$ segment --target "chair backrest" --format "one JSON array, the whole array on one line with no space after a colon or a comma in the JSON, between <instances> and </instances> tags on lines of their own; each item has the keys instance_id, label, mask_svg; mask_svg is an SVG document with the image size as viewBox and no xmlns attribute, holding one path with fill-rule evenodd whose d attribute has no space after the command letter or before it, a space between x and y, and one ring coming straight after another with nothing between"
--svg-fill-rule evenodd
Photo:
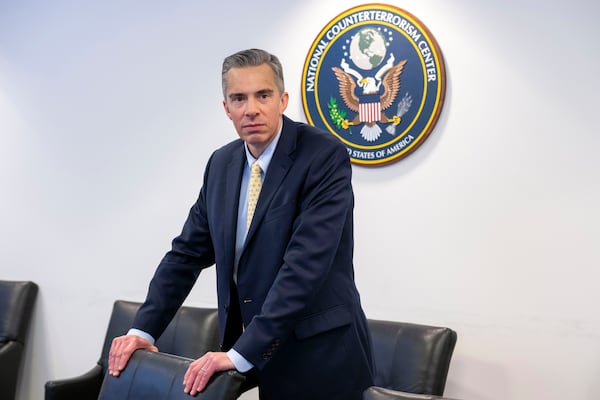
<instances>
[{"instance_id":1,"label":"chair backrest","mask_svg":"<svg viewBox=\"0 0 600 400\"><path fill-rule=\"evenodd\" d=\"M38 290L37 284L29 281L0 281L0 395L3 399L10 400L15 398L17 385L20 374L27 335Z\"/></svg>"},{"instance_id":2,"label":"chair backrest","mask_svg":"<svg viewBox=\"0 0 600 400\"><path fill-rule=\"evenodd\" d=\"M372 346L375 368L375 377L374 382L376 386L411 393L442 396L444 389L452 355L457 339L456 332L448 328L422 325L409 323L377 320L368 320L372 341Z\"/></svg>"},{"instance_id":3,"label":"chair backrest","mask_svg":"<svg viewBox=\"0 0 600 400\"><path fill-rule=\"evenodd\" d=\"M220 344L218 333L218 320L216 308L203 308L183 306L178 311L173 319L156 343L159 351L193 359L198 358L208 351L220 351ZM105 339L99 364L105 374L108 363L108 355L113 338L127 333L132 323L136 313L142 303L118 300L114 304Z\"/></svg>"},{"instance_id":4,"label":"chair backrest","mask_svg":"<svg viewBox=\"0 0 600 400\"><path fill-rule=\"evenodd\" d=\"M135 352L129 362L127 367L118 378L106 374L102 386L98 400L188 400L192 398L184 393L182 384L185 373L189 365L194 360L167 354L140 350ZM245 376L235 371L224 371L216 374L212 377L204 391L195 396L195 400L230 400L237 399L242 392L242 387L246 379Z\"/></svg>"}]
</instances>

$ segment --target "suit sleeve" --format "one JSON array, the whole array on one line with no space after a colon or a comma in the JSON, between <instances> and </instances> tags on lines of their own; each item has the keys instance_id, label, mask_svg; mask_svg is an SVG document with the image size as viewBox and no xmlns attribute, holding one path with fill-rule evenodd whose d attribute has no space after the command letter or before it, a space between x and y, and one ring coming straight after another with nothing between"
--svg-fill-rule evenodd
<instances>
[{"instance_id":1,"label":"suit sleeve","mask_svg":"<svg viewBox=\"0 0 600 400\"><path fill-rule=\"evenodd\" d=\"M146 332L158 339L172 319L176 312L190 292L202 269L214 264L215 260L214 251L206 213L206 182L210 165L210 159L205 173L203 186L197 200L190 210L181 232L172 242L171 250L164 256L154 274L149 286L147 297L137 313L133 323L133 328Z\"/></svg>"}]
</instances>

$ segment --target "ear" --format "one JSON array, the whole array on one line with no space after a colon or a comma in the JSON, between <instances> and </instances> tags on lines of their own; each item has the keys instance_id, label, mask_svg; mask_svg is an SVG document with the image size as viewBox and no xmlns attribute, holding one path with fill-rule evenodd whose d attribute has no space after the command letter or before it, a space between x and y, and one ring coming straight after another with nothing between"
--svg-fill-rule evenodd
<instances>
[{"instance_id":1,"label":"ear","mask_svg":"<svg viewBox=\"0 0 600 400\"><path fill-rule=\"evenodd\" d=\"M289 100L289 96L288 92L283 92L285 93L282 93L280 101L282 103L280 104L281 110L281 114L283 114L287 108Z\"/></svg>"},{"instance_id":2,"label":"ear","mask_svg":"<svg viewBox=\"0 0 600 400\"><path fill-rule=\"evenodd\" d=\"M227 100L223 100L223 104L224 110L226 114L230 120L232 119L231 112L230 114L229 108L226 101Z\"/></svg>"}]
</instances>

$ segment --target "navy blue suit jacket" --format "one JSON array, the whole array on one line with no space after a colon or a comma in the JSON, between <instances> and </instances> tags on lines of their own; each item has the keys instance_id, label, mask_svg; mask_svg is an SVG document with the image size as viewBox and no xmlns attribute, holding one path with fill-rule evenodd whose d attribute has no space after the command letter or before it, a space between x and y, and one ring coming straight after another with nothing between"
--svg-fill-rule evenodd
<instances>
[{"instance_id":1,"label":"navy blue suit jacket","mask_svg":"<svg viewBox=\"0 0 600 400\"><path fill-rule=\"evenodd\" d=\"M353 192L351 184L351 166L345 147L335 138L312 127L284 117L283 129L265 177L255 213L238 263L237 298L232 295L238 203L242 172L246 159L242 140L236 140L215 151L208 162L200 195L191 209L182 231L160 264L151 282L147 298L136 317L134 327L159 337L188 294L202 269L216 264L220 332L224 350L232 347L256 367L262 398L289 399L359 399L361 391L372 383L370 342L366 321L354 281L353 261ZM238 301L245 330L230 332L232 313L231 301Z\"/></svg>"}]
</instances>

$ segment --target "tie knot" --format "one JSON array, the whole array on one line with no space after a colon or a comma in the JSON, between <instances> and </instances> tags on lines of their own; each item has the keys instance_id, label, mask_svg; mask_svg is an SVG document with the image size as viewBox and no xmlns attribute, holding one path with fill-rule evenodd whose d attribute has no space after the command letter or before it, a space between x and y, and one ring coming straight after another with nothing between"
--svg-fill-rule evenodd
<instances>
[{"instance_id":1,"label":"tie knot","mask_svg":"<svg viewBox=\"0 0 600 400\"><path fill-rule=\"evenodd\" d=\"M251 166L251 173L254 174L259 174L263 171L262 170L258 161L254 161L252 165Z\"/></svg>"}]
</instances>

